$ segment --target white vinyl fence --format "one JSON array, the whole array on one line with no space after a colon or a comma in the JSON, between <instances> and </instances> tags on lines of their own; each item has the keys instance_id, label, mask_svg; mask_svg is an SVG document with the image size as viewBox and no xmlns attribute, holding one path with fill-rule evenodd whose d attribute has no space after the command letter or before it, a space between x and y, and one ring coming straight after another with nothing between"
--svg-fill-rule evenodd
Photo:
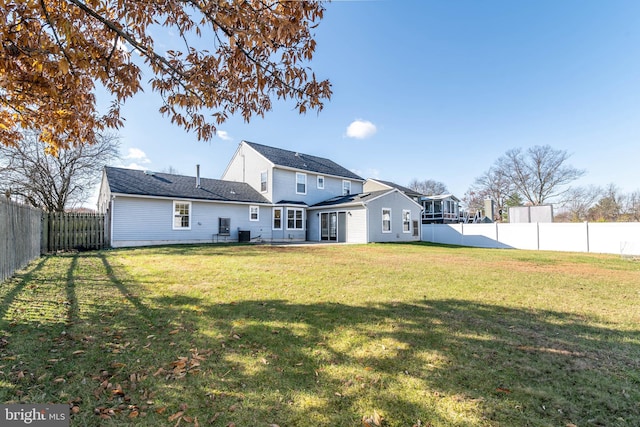
<instances>
[{"instance_id":1,"label":"white vinyl fence","mask_svg":"<svg viewBox=\"0 0 640 427\"><path fill-rule=\"evenodd\" d=\"M617 254L628 256L640 256L640 223L512 223L468 224L422 224L422 241L456 245L493 248L510 248L534 250L566 251Z\"/></svg>"}]
</instances>

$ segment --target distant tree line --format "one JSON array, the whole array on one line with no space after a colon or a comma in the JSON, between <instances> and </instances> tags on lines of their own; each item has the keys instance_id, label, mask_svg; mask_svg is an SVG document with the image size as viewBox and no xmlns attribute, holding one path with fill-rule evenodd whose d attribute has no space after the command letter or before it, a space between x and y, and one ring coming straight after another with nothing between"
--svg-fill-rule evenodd
<instances>
[{"instance_id":1,"label":"distant tree line","mask_svg":"<svg viewBox=\"0 0 640 427\"><path fill-rule=\"evenodd\" d=\"M568 164L570 156L565 150L555 149L548 145L525 148L512 149L496 160L490 168L477 178L464 195L462 200L467 210L471 212L484 209L484 199L492 199L501 215L501 220L507 220L508 207L553 204L555 208L555 220L569 222L594 221L619 222L628 221L640 221L640 190L627 194L622 193L613 183L603 187L592 186L586 187L569 185L586 174L585 170L576 168ZM410 188L426 195L441 194L446 193L446 185L438 181L414 179L409 185Z\"/></svg>"},{"instance_id":2,"label":"distant tree line","mask_svg":"<svg viewBox=\"0 0 640 427\"><path fill-rule=\"evenodd\" d=\"M587 187L573 187L569 189L561 205L561 211L555 215L555 221L574 222L588 221L595 222L635 222L640 221L640 189L630 193L622 193L616 185L612 183L604 187L591 186Z\"/></svg>"}]
</instances>

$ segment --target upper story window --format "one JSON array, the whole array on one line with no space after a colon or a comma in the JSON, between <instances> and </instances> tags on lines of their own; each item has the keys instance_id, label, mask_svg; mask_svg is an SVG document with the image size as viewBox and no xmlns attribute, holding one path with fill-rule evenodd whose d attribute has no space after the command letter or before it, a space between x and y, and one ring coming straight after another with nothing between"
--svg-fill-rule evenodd
<instances>
[{"instance_id":1,"label":"upper story window","mask_svg":"<svg viewBox=\"0 0 640 427\"><path fill-rule=\"evenodd\" d=\"M173 201L173 230L186 230L190 229L191 206L191 202L181 202Z\"/></svg>"},{"instance_id":2,"label":"upper story window","mask_svg":"<svg viewBox=\"0 0 640 427\"><path fill-rule=\"evenodd\" d=\"M259 221L259 206L251 206L249 207L250 213L250 221Z\"/></svg>"},{"instance_id":3,"label":"upper story window","mask_svg":"<svg viewBox=\"0 0 640 427\"><path fill-rule=\"evenodd\" d=\"M382 211L382 232L385 233L391 233L392 229L391 228L391 209L387 208L383 208Z\"/></svg>"},{"instance_id":4,"label":"upper story window","mask_svg":"<svg viewBox=\"0 0 640 427\"><path fill-rule=\"evenodd\" d=\"M260 191L263 192L267 192L268 186L268 171L262 171L260 177Z\"/></svg>"},{"instance_id":5,"label":"upper story window","mask_svg":"<svg viewBox=\"0 0 640 427\"><path fill-rule=\"evenodd\" d=\"M324 189L325 187L325 180L324 176L319 176L321 175L317 176L317 189Z\"/></svg>"},{"instance_id":6,"label":"upper story window","mask_svg":"<svg viewBox=\"0 0 640 427\"><path fill-rule=\"evenodd\" d=\"M343 180L342 183L343 183L342 187L343 191L343 195L350 195L351 193L351 181L345 180Z\"/></svg>"},{"instance_id":7,"label":"upper story window","mask_svg":"<svg viewBox=\"0 0 640 427\"><path fill-rule=\"evenodd\" d=\"M307 175L304 173L296 173L296 194L306 194L307 192Z\"/></svg>"}]
</instances>

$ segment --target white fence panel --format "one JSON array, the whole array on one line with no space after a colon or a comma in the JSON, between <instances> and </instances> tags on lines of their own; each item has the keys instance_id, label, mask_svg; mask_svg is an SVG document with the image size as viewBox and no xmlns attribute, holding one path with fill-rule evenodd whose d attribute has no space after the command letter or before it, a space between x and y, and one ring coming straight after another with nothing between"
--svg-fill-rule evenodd
<instances>
[{"instance_id":1,"label":"white fence panel","mask_svg":"<svg viewBox=\"0 0 640 427\"><path fill-rule=\"evenodd\" d=\"M588 242L587 227L586 223L538 223L539 233L539 250L582 252L589 252Z\"/></svg>"},{"instance_id":2,"label":"white fence panel","mask_svg":"<svg viewBox=\"0 0 640 427\"><path fill-rule=\"evenodd\" d=\"M589 239L589 251L599 253L617 253L629 255L640 255L640 223L589 223L588 227Z\"/></svg>"},{"instance_id":3,"label":"white fence panel","mask_svg":"<svg viewBox=\"0 0 640 427\"><path fill-rule=\"evenodd\" d=\"M495 223L490 223L488 224L465 224L463 228L463 243L465 246L469 246L491 248L507 248L507 246L500 243L498 240L497 228Z\"/></svg>"},{"instance_id":4,"label":"white fence panel","mask_svg":"<svg viewBox=\"0 0 640 427\"><path fill-rule=\"evenodd\" d=\"M506 223L504 224L498 224L498 240L507 247L531 250L538 250L538 228L536 223Z\"/></svg>"},{"instance_id":5,"label":"white fence panel","mask_svg":"<svg viewBox=\"0 0 640 427\"><path fill-rule=\"evenodd\" d=\"M516 224L495 223L491 224L422 224L422 240L436 243L491 248L514 248L518 249L560 251L603 253L638 256L640 252L640 223L524 223Z\"/></svg>"},{"instance_id":6,"label":"white fence panel","mask_svg":"<svg viewBox=\"0 0 640 427\"><path fill-rule=\"evenodd\" d=\"M440 224L422 224L422 240L427 241L444 244L463 245L463 237L462 224L438 225Z\"/></svg>"}]
</instances>

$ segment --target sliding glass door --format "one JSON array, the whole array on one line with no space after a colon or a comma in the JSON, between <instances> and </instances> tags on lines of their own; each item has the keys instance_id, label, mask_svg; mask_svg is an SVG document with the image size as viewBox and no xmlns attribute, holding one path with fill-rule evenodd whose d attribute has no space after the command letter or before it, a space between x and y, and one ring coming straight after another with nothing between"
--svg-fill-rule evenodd
<instances>
[{"instance_id":1,"label":"sliding glass door","mask_svg":"<svg viewBox=\"0 0 640 427\"><path fill-rule=\"evenodd\" d=\"M331 212L329 213L321 213L321 240L326 241L337 241L337 212Z\"/></svg>"}]
</instances>

